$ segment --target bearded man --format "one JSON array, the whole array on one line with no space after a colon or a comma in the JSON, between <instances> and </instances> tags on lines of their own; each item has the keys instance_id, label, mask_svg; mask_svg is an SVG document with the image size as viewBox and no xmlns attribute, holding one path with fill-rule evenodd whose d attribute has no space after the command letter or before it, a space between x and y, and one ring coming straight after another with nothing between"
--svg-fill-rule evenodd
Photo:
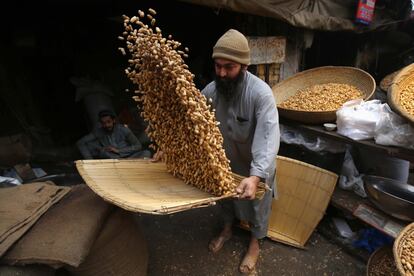
<instances>
[{"instance_id":1,"label":"bearded man","mask_svg":"<svg viewBox=\"0 0 414 276\"><path fill-rule=\"evenodd\" d=\"M231 29L218 39L213 49L212 59L214 59L216 78L201 91L207 99L211 99L216 118L220 123L219 127L224 139L224 148L231 167L232 171L245 177L237 187L237 191L240 196L238 200L234 200L221 202L224 226L220 234L209 242L209 250L216 253L221 249L225 242L231 238L233 222L236 218L249 223L251 234L248 249L239 267L241 273L250 273L254 269L259 255L259 240L267 236L268 223L271 207L272 197L276 195L275 177L276 163L276 156L278 152L280 138L278 114L274 97L271 88L263 81L248 71L247 68L250 63L250 51L247 38L237 30ZM256 188L260 181L267 183L273 191L267 191L263 199L259 200L255 199Z\"/></svg>"}]
</instances>

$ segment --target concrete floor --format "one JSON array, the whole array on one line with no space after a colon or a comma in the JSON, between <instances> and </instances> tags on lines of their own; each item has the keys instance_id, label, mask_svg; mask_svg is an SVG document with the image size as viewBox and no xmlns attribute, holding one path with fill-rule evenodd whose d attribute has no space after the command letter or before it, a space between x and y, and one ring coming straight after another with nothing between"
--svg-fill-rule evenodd
<instances>
[{"instance_id":1,"label":"concrete floor","mask_svg":"<svg viewBox=\"0 0 414 276\"><path fill-rule=\"evenodd\" d=\"M225 244L221 251L215 254L208 251L208 241L220 232L220 208L216 206L204 208L191 210L171 215L160 216L135 213L135 217L144 231L148 242L149 254L148 276L177 275L240 275L238 267L247 247L249 239L249 232L236 227L233 233L233 238ZM255 273L253 275L332 275L366 275L366 264L359 259L344 252L342 248L330 241L315 230L306 244L306 249L299 249L276 242L266 238L261 242L261 252ZM69 166L66 177L63 177L61 183L57 180L59 185L71 185L83 182L72 166Z\"/></svg>"},{"instance_id":2,"label":"concrete floor","mask_svg":"<svg viewBox=\"0 0 414 276\"><path fill-rule=\"evenodd\" d=\"M249 233L239 228L234 229L233 238L225 244L221 251L216 254L209 252L207 247L210 239L220 231L219 206L192 210L165 216L137 214L136 217L145 232L149 248L149 260L148 275L239 275L238 267L247 247L249 239ZM262 243L260 255L256 271L253 275L365 275L366 264L344 252L341 248L332 243L315 231L307 242L305 250L291 247L266 238Z\"/></svg>"}]
</instances>

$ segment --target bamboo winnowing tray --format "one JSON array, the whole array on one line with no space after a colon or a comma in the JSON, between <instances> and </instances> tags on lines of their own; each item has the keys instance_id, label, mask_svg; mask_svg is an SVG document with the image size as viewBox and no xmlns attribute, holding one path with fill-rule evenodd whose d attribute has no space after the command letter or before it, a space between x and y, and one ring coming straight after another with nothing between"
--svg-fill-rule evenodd
<instances>
[{"instance_id":1,"label":"bamboo winnowing tray","mask_svg":"<svg viewBox=\"0 0 414 276\"><path fill-rule=\"evenodd\" d=\"M81 175L89 187L106 200L120 207L131 211L162 215L211 205L225 197L215 197L183 182L168 172L164 163L153 163L147 160L125 160L95 160L77 161L76 165ZM338 177L336 174L303 162L278 155L277 160L276 181L278 188L278 199L273 199L267 236L274 240L297 247L303 248L306 242L323 216L330 200ZM261 185L261 189L256 195L264 193L265 188ZM235 181L239 182L242 177L235 175Z\"/></svg>"},{"instance_id":2,"label":"bamboo winnowing tray","mask_svg":"<svg viewBox=\"0 0 414 276\"><path fill-rule=\"evenodd\" d=\"M104 199L124 209L135 212L139 212L153 214L168 214L195 208L208 206L222 199L235 196L235 194L225 196L217 197L202 191L194 186L188 185L168 172L164 163L160 162L155 163L148 160L138 159L108 159L106 160L82 160L76 161L76 166L80 174L88 186L96 193ZM265 186L260 184L256 197L262 197L265 191ZM242 177L234 174L235 181L239 183Z\"/></svg>"}]
</instances>

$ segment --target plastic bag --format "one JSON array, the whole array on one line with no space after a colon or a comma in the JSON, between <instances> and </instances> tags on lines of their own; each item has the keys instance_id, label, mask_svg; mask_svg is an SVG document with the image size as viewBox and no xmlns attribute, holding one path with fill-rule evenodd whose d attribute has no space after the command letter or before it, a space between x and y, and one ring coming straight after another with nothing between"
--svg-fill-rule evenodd
<instances>
[{"instance_id":1,"label":"plastic bag","mask_svg":"<svg viewBox=\"0 0 414 276\"><path fill-rule=\"evenodd\" d=\"M305 147L307 149L315 152L319 152L324 151L334 153L341 153L345 151L345 147L343 143L332 141L318 137L309 137L302 133L303 132L298 131L293 128L285 126L281 124L280 129L281 136L280 138L281 142L288 144L300 145Z\"/></svg>"},{"instance_id":2,"label":"plastic bag","mask_svg":"<svg viewBox=\"0 0 414 276\"><path fill-rule=\"evenodd\" d=\"M393 244L394 239L377 230L373 228L369 228L367 229L363 229L359 234L359 238L353 242L353 245L358 248L364 248L370 253L374 252L376 249L381 247L387 245L389 246Z\"/></svg>"},{"instance_id":3,"label":"plastic bag","mask_svg":"<svg viewBox=\"0 0 414 276\"><path fill-rule=\"evenodd\" d=\"M373 100L364 102L363 100L359 99L346 102L336 113L337 119L336 123L337 125L337 133L344 136L348 137L354 140L361 140L370 139L374 138L375 134L376 126L383 112L384 107L379 100Z\"/></svg>"},{"instance_id":4,"label":"plastic bag","mask_svg":"<svg viewBox=\"0 0 414 276\"><path fill-rule=\"evenodd\" d=\"M412 141L414 141L414 128L409 124L400 116L392 111L386 103L384 108L375 130L375 141L377 144L386 145L397 146L409 148L414 148L414 145Z\"/></svg>"},{"instance_id":5,"label":"plastic bag","mask_svg":"<svg viewBox=\"0 0 414 276\"><path fill-rule=\"evenodd\" d=\"M22 184L20 180L19 182L19 179L10 177L6 177L0 176L0 184L3 185L9 184L11 186L20 185Z\"/></svg>"},{"instance_id":6,"label":"plastic bag","mask_svg":"<svg viewBox=\"0 0 414 276\"><path fill-rule=\"evenodd\" d=\"M363 175L359 174L359 172L355 165L351 154L348 148L346 150L342 167L341 172L338 183L341 188L345 190L352 190L358 195L362 197L367 197L366 193L364 189L362 177Z\"/></svg>"},{"instance_id":7,"label":"plastic bag","mask_svg":"<svg viewBox=\"0 0 414 276\"><path fill-rule=\"evenodd\" d=\"M414 148L413 140L414 142L414 128L409 124L400 116L392 111L387 103L381 104L380 100L373 100L364 102L363 100L355 100L345 103L337 112L337 133L355 140L375 139L376 144L396 146L410 148Z\"/></svg>"}]
</instances>

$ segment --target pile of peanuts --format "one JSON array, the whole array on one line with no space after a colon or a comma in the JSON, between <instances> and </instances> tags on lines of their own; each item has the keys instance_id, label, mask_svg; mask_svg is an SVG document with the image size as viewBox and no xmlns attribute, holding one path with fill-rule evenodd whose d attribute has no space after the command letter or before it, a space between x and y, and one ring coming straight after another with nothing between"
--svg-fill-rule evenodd
<instances>
[{"instance_id":1,"label":"pile of peanuts","mask_svg":"<svg viewBox=\"0 0 414 276\"><path fill-rule=\"evenodd\" d=\"M362 98L364 94L359 89L352 85L336 83L328 83L315 85L298 91L296 94L277 106L282 108L302 111L334 111L338 109L346 102L353 99Z\"/></svg>"},{"instance_id":2,"label":"pile of peanuts","mask_svg":"<svg viewBox=\"0 0 414 276\"><path fill-rule=\"evenodd\" d=\"M411 231L408 235L408 236L404 241L402 245L401 258L401 262L406 274L404 275L409 275L414 276L414 231Z\"/></svg>"},{"instance_id":3,"label":"pile of peanuts","mask_svg":"<svg viewBox=\"0 0 414 276\"><path fill-rule=\"evenodd\" d=\"M155 144L156 149L163 151L163 158L169 171L175 176L183 179L185 183L193 185L202 190L217 196L233 194L236 189L228 160L223 149L223 138L219 130L214 111L206 99L196 87L193 81L194 76L189 70L183 59L187 55L188 49L178 50L182 44L172 39L171 35L167 38L163 37L161 30L156 26L155 10L149 9L147 14L140 10L137 16L129 17L124 15L124 34L118 38L126 43L126 49L118 48L124 56L130 54L129 66L125 71L129 79L137 86L133 99L142 104L142 116L148 123L147 133ZM144 23L144 20L150 22L150 26Z\"/></svg>"},{"instance_id":4,"label":"pile of peanuts","mask_svg":"<svg viewBox=\"0 0 414 276\"><path fill-rule=\"evenodd\" d=\"M414 116L414 81L413 81L406 86L405 89L401 90L400 95L400 102L403 109L407 111L410 115Z\"/></svg>"},{"instance_id":5,"label":"pile of peanuts","mask_svg":"<svg viewBox=\"0 0 414 276\"><path fill-rule=\"evenodd\" d=\"M385 253L374 253L371 258L372 258L370 262L369 263L368 271L367 275L374 276L400 276L393 257L392 249L388 249L390 250Z\"/></svg>"}]
</instances>

